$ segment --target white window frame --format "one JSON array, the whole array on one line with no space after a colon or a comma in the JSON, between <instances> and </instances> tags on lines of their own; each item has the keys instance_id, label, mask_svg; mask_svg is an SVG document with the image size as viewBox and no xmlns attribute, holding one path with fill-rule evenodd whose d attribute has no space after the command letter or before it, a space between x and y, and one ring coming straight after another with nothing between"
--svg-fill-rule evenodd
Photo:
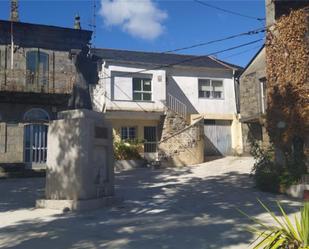
<instances>
[{"instance_id":1,"label":"white window frame","mask_svg":"<svg viewBox=\"0 0 309 249\"><path fill-rule=\"evenodd\" d=\"M152 90L152 79L150 78L137 77L133 77L132 80L132 100L134 101L151 102L153 97ZM141 90L134 90L134 80L136 79L140 80L141 84ZM149 81L150 83L150 91L147 91L143 89L143 85L144 81ZM140 93L142 98L139 100L134 99L134 93ZM144 97L145 92L146 94L150 94L150 100L144 100L143 95Z\"/></svg>"},{"instance_id":2,"label":"white window frame","mask_svg":"<svg viewBox=\"0 0 309 249\"><path fill-rule=\"evenodd\" d=\"M137 139L137 128L134 126L122 126L120 130L120 134L121 140L133 140ZM130 129L134 129L134 138L130 138ZM126 131L127 138L123 138L123 129L127 130Z\"/></svg>"},{"instance_id":3,"label":"white window frame","mask_svg":"<svg viewBox=\"0 0 309 249\"><path fill-rule=\"evenodd\" d=\"M264 114L266 113L266 80L267 79L263 78L259 80L260 82L260 98L261 106L260 104L261 109L261 113Z\"/></svg>"},{"instance_id":4,"label":"white window frame","mask_svg":"<svg viewBox=\"0 0 309 249\"><path fill-rule=\"evenodd\" d=\"M219 100L223 100L225 98L225 94L224 79L208 78L198 78L198 98L201 99L206 99ZM211 88L210 95L209 97L201 97L200 94L200 84L201 84L203 80L209 80L210 84L209 88L210 87ZM212 81L218 81L222 82L222 87L221 98L214 98L213 95L214 89Z\"/></svg>"}]
</instances>

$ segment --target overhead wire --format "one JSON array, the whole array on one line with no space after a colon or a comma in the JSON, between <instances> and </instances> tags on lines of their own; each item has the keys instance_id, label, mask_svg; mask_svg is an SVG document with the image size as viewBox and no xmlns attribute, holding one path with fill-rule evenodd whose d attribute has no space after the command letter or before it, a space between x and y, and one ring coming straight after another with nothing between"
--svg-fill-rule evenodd
<instances>
[{"instance_id":1,"label":"overhead wire","mask_svg":"<svg viewBox=\"0 0 309 249\"><path fill-rule=\"evenodd\" d=\"M188 62L200 59L211 56L211 55L215 55L229 51L233 50L250 45L261 41L264 39L259 39L253 41L242 44L225 49L213 52L206 55L198 56L188 59L177 62L159 66L154 68L148 69L144 69L136 72L132 72L121 74L119 75L122 76L131 76L129 75L145 72L152 70L157 70L170 67L173 66L182 64L186 62ZM114 85L123 93L128 97L130 97L125 91L121 89L121 87L114 83ZM133 102L136 103L140 107L142 111L147 112L148 112L146 109L141 106L138 102ZM106 95L105 96L108 100L113 101L113 100ZM102 78L102 80L111 78L111 76L107 76L109 77Z\"/></svg>"},{"instance_id":2,"label":"overhead wire","mask_svg":"<svg viewBox=\"0 0 309 249\"><path fill-rule=\"evenodd\" d=\"M220 10L220 11L234 15L240 16L245 18L252 19L259 21L264 21L265 19L266 18L254 17L256 16L251 16L234 11L222 8L223 7L219 7L205 2L206 1L196 0L192 0L195 2L200 4L201 5L218 10Z\"/></svg>"}]
</instances>

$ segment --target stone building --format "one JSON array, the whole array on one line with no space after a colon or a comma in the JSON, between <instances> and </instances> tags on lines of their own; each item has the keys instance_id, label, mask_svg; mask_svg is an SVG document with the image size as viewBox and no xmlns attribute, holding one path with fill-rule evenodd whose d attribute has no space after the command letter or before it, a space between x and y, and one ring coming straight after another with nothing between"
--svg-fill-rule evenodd
<instances>
[{"instance_id":1,"label":"stone building","mask_svg":"<svg viewBox=\"0 0 309 249\"><path fill-rule=\"evenodd\" d=\"M269 140L266 129L265 124L265 116L267 107L266 94L266 66L265 47L263 46L256 54L248 64L244 70L241 74L239 78L239 88L240 110L241 119L242 125L243 145L244 153L250 153L250 140L253 139L259 142L261 145L266 146L269 144Z\"/></svg>"},{"instance_id":2,"label":"stone building","mask_svg":"<svg viewBox=\"0 0 309 249\"><path fill-rule=\"evenodd\" d=\"M16 1L13 1L12 6L11 21L0 20L0 143L0 164L21 164L29 168L42 167L46 161L47 147L47 131L49 121L55 119L57 112L67 109L67 104L75 79L75 67L70 57L70 50L75 49L80 49L88 45L92 35L91 31L81 30L77 19L75 29L19 22Z\"/></svg>"},{"instance_id":3,"label":"stone building","mask_svg":"<svg viewBox=\"0 0 309 249\"><path fill-rule=\"evenodd\" d=\"M266 56L267 88L268 109L266 117L268 134L276 149L276 160L278 164L285 164L291 156L297 160L303 157L304 151L308 162L309 154L309 101L308 97L309 93L309 1L273 0L266 0L266 19L267 23Z\"/></svg>"}]
</instances>

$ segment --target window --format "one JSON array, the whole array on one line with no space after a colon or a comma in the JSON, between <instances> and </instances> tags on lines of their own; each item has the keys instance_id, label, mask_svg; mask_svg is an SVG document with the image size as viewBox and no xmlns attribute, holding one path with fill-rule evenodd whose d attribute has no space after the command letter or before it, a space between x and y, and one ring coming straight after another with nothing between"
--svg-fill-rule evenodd
<instances>
[{"instance_id":1,"label":"window","mask_svg":"<svg viewBox=\"0 0 309 249\"><path fill-rule=\"evenodd\" d=\"M35 108L31 109L24 114L24 121L29 122L48 122L50 119L49 115L45 110L38 108Z\"/></svg>"},{"instance_id":2,"label":"window","mask_svg":"<svg viewBox=\"0 0 309 249\"><path fill-rule=\"evenodd\" d=\"M136 128L134 127L121 127L121 139L124 140L132 140L136 139Z\"/></svg>"},{"instance_id":3,"label":"window","mask_svg":"<svg viewBox=\"0 0 309 249\"><path fill-rule=\"evenodd\" d=\"M266 96L266 78L261 78L260 81L260 100L261 106L260 104L261 113L264 114L266 110L267 105Z\"/></svg>"},{"instance_id":4,"label":"window","mask_svg":"<svg viewBox=\"0 0 309 249\"><path fill-rule=\"evenodd\" d=\"M47 85L48 83L49 60L49 56L45 53L38 50L36 51L31 51L27 52L26 57L26 72L27 78L26 80L27 84L36 84Z\"/></svg>"},{"instance_id":5,"label":"window","mask_svg":"<svg viewBox=\"0 0 309 249\"><path fill-rule=\"evenodd\" d=\"M152 94L151 90L152 88L151 83L151 79L143 78L133 78L133 100L140 101L151 101L152 99Z\"/></svg>"},{"instance_id":6,"label":"window","mask_svg":"<svg viewBox=\"0 0 309 249\"><path fill-rule=\"evenodd\" d=\"M224 95L223 93L224 93L223 81L221 80L200 79L199 79L198 83L199 91L199 98L204 98L219 99L223 99Z\"/></svg>"}]
</instances>

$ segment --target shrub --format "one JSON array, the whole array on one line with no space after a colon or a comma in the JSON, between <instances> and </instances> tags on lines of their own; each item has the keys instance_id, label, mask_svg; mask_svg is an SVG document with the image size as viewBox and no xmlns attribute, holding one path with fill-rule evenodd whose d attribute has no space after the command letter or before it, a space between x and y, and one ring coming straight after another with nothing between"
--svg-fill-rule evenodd
<instances>
[{"instance_id":1,"label":"shrub","mask_svg":"<svg viewBox=\"0 0 309 249\"><path fill-rule=\"evenodd\" d=\"M285 156L286 160L286 164L282 166L275 163L274 156L274 150L272 146L266 148L262 148L256 140L252 139L250 142L251 144L251 148L250 152L253 156L255 160L255 163L252 171L256 185L259 189L263 191L274 192L284 192L286 188L300 181L302 175L306 173L306 167L302 160L299 160L287 154Z\"/></svg>"},{"instance_id":2,"label":"shrub","mask_svg":"<svg viewBox=\"0 0 309 249\"><path fill-rule=\"evenodd\" d=\"M278 192L279 186L279 171L274 162L274 152L272 146L266 149L262 148L256 140L252 139L250 142L251 146L250 154L254 157L255 161L252 171L254 174L254 178L256 185L260 190L265 191L274 192Z\"/></svg>"},{"instance_id":3,"label":"shrub","mask_svg":"<svg viewBox=\"0 0 309 249\"><path fill-rule=\"evenodd\" d=\"M269 225L264 223L260 220L249 216L245 213L241 211L240 212L244 215L250 219L255 223L259 225L259 227L253 226L249 227L249 231L259 237L255 240L258 242L254 247L256 249L262 248L265 249L309 249L309 202L306 202L301 210L301 214L300 217L295 216L294 226L279 202L276 203L281 213L282 217L278 217L264 204L259 200L258 200L262 206L272 218L276 225Z\"/></svg>"},{"instance_id":4,"label":"shrub","mask_svg":"<svg viewBox=\"0 0 309 249\"><path fill-rule=\"evenodd\" d=\"M141 159L141 155L140 154L143 150L143 144L140 142L135 140L129 141L125 141L121 140L119 141L115 141L114 144L114 155L116 160L130 160Z\"/></svg>"}]
</instances>

